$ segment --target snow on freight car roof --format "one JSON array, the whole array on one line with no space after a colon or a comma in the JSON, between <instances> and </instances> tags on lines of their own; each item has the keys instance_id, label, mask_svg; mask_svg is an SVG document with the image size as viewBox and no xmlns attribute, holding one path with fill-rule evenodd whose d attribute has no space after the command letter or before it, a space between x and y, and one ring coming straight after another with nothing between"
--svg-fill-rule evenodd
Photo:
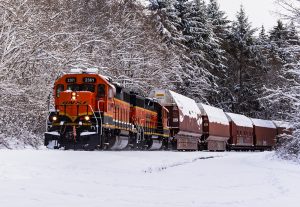
<instances>
[{"instance_id":1,"label":"snow on freight car roof","mask_svg":"<svg viewBox=\"0 0 300 207\"><path fill-rule=\"evenodd\" d=\"M201 112L196 103L193 99L187 97L177 93L170 90L169 91L169 92L175 102L182 113L183 116L180 116L180 119L181 123L184 119L184 116L187 116L192 118L199 119L200 121L198 124L201 124L201 121L199 118L199 115L201 115Z\"/></svg>"},{"instance_id":2,"label":"snow on freight car roof","mask_svg":"<svg viewBox=\"0 0 300 207\"><path fill-rule=\"evenodd\" d=\"M276 127L286 128L288 128L286 129L291 128L291 126L289 122L281 121L277 121L273 120L273 124L274 123Z\"/></svg>"},{"instance_id":3,"label":"snow on freight car roof","mask_svg":"<svg viewBox=\"0 0 300 207\"><path fill-rule=\"evenodd\" d=\"M251 120L251 119L244 115L239 114L231 113L226 112L226 114L229 120L234 122L237 126L241 126L253 128L253 124Z\"/></svg>"},{"instance_id":4,"label":"snow on freight car roof","mask_svg":"<svg viewBox=\"0 0 300 207\"><path fill-rule=\"evenodd\" d=\"M225 114L223 110L219 108L215 107L200 103L197 104L200 109L203 115L204 114L208 116L209 122L221 123L221 124L225 125L229 125L229 123L228 119Z\"/></svg>"},{"instance_id":5,"label":"snow on freight car roof","mask_svg":"<svg viewBox=\"0 0 300 207\"><path fill-rule=\"evenodd\" d=\"M253 125L260 127L271 128L276 128L276 127L273 122L269 120L265 120L259 119L251 118Z\"/></svg>"}]
</instances>

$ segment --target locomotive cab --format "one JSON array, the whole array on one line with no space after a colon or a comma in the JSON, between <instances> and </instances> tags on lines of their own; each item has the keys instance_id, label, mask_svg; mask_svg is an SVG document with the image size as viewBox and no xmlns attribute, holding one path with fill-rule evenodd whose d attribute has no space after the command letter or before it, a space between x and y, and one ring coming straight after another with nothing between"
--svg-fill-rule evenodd
<instances>
[{"instance_id":1,"label":"locomotive cab","mask_svg":"<svg viewBox=\"0 0 300 207\"><path fill-rule=\"evenodd\" d=\"M53 146L57 148L63 147L66 148L94 148L102 145L104 141L101 141L102 127L102 123L103 123L105 114L110 112L109 104L113 102L113 98L115 93L115 87L104 77L99 75L92 71L73 70L68 74L66 74L55 81L53 94L54 98L54 109L50 112L48 120L48 130L45 134L45 146Z\"/></svg>"}]
</instances>

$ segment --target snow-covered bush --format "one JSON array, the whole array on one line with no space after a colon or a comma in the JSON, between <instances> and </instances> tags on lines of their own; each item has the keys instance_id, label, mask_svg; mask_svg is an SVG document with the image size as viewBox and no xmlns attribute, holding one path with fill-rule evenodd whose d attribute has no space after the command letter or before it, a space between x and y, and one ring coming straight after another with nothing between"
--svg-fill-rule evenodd
<instances>
[{"instance_id":1,"label":"snow-covered bush","mask_svg":"<svg viewBox=\"0 0 300 207\"><path fill-rule=\"evenodd\" d=\"M292 160L300 163L300 127L298 123L294 125L294 127L292 135L284 134L279 136L278 139L279 141L278 146L276 150L276 155L281 158L283 159Z\"/></svg>"}]
</instances>

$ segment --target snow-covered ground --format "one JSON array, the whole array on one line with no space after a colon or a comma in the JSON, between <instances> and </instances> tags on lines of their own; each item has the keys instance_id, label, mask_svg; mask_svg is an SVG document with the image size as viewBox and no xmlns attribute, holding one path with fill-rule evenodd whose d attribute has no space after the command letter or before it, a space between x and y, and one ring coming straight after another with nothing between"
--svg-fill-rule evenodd
<instances>
[{"instance_id":1,"label":"snow-covered ground","mask_svg":"<svg viewBox=\"0 0 300 207\"><path fill-rule=\"evenodd\" d=\"M110 206L135 207L152 206L213 207L227 206L234 207L268 207L299 206L300 200L300 166L295 164L277 160L273 158L273 152L239 152L227 152L223 153L201 152L107 152L98 151L92 152L56 151L43 150L0 150L0 205L4 207L19 206L37 207L96 206Z\"/></svg>"}]
</instances>

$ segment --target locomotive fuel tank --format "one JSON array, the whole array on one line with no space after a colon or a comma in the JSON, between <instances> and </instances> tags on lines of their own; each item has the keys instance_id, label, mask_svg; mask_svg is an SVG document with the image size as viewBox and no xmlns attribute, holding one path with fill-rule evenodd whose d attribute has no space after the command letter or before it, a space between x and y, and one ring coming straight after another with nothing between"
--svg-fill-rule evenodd
<instances>
[{"instance_id":1,"label":"locomotive fuel tank","mask_svg":"<svg viewBox=\"0 0 300 207\"><path fill-rule=\"evenodd\" d=\"M167 108L169 112L169 116L168 120L169 124L171 141L174 148L180 150L197 150L202 133L201 122L201 113L199 108L194 100L180 94L174 92L170 90L165 90L157 89L150 92L150 97L155 99L162 105Z\"/></svg>"}]
</instances>

